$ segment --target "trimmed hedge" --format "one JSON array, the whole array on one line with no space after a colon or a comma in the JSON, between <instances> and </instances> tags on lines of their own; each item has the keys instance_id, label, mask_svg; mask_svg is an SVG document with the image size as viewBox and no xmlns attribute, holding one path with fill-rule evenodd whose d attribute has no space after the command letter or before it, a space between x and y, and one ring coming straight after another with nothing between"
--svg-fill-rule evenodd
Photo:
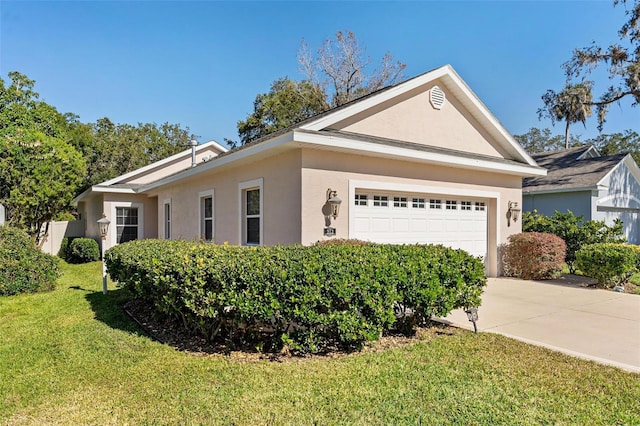
<instances>
[{"instance_id":1,"label":"trimmed hedge","mask_svg":"<svg viewBox=\"0 0 640 426\"><path fill-rule=\"evenodd\" d=\"M0 295L11 295L28 292L47 291L55 288L55 283L59 275L57 259L53 256L44 253L35 246L33 240L22 230L4 225L0 229Z\"/></svg>"},{"instance_id":2,"label":"trimmed hedge","mask_svg":"<svg viewBox=\"0 0 640 426\"><path fill-rule=\"evenodd\" d=\"M96 261L100 259L100 249L97 242L93 239L89 238L74 238L70 243L67 252L66 260L70 263L87 263Z\"/></svg>"},{"instance_id":3,"label":"trimmed hedge","mask_svg":"<svg viewBox=\"0 0 640 426\"><path fill-rule=\"evenodd\" d=\"M486 280L483 262L462 251L438 246L408 246L335 244L306 247L297 245L253 248L209 245L180 241L139 240L116 246L106 252L105 259L109 275L137 297L150 301L158 311L179 319L187 330L211 340L223 335L238 341L258 338L266 342L265 348L276 349L284 347L301 352L320 352L332 347L349 349L361 347L366 341L378 339L382 333L391 329L396 321L395 309L412 310L418 322L435 315L442 316L459 307L478 306Z\"/></svg>"},{"instance_id":4,"label":"trimmed hedge","mask_svg":"<svg viewBox=\"0 0 640 426\"><path fill-rule=\"evenodd\" d=\"M565 260L566 246L564 241L559 237L553 234L533 232L525 232L509 236L509 243L503 247L503 261L504 275L527 279L551 279L558 278L561 274Z\"/></svg>"},{"instance_id":5,"label":"trimmed hedge","mask_svg":"<svg viewBox=\"0 0 640 426\"><path fill-rule=\"evenodd\" d=\"M640 247L624 244L612 244L604 243L602 244L594 244L583 246L577 253L576 265L581 272L587 276L594 278L601 284L609 288L626 283L634 274L640 270Z\"/></svg>"}]
</instances>

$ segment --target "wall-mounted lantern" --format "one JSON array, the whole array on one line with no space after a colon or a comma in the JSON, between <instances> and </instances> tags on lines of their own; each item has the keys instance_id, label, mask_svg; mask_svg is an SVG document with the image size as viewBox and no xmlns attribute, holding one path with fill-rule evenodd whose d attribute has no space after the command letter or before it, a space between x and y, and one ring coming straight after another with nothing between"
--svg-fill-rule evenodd
<instances>
[{"instance_id":1,"label":"wall-mounted lantern","mask_svg":"<svg viewBox=\"0 0 640 426\"><path fill-rule=\"evenodd\" d=\"M510 221L516 222L518 220L521 210L518 204L518 202L510 201L508 203L507 215L506 213L507 221L507 225L510 226Z\"/></svg>"},{"instance_id":2,"label":"wall-mounted lantern","mask_svg":"<svg viewBox=\"0 0 640 426\"><path fill-rule=\"evenodd\" d=\"M331 209L330 217L331 215L335 219L337 219L342 201L341 199L337 197L337 191L333 190L330 187L327 191L327 202Z\"/></svg>"}]
</instances>

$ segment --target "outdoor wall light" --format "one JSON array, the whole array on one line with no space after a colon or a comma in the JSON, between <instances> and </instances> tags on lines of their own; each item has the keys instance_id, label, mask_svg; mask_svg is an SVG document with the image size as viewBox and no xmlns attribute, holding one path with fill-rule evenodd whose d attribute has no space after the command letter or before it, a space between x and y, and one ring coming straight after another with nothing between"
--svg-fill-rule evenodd
<instances>
[{"instance_id":1,"label":"outdoor wall light","mask_svg":"<svg viewBox=\"0 0 640 426\"><path fill-rule=\"evenodd\" d=\"M103 213L101 218L97 222L99 226L99 230L102 241L102 252L103 286L103 294L107 294L107 287L106 268L105 261L104 263L105 244L110 222L106 217L107 216Z\"/></svg>"},{"instance_id":2,"label":"outdoor wall light","mask_svg":"<svg viewBox=\"0 0 640 426\"><path fill-rule=\"evenodd\" d=\"M507 225L510 226L510 220L512 219L514 223L518 220L521 210L518 204L518 202L509 201L508 203L507 218Z\"/></svg>"},{"instance_id":3,"label":"outdoor wall light","mask_svg":"<svg viewBox=\"0 0 640 426\"><path fill-rule=\"evenodd\" d=\"M337 191L333 190L330 187L327 191L327 202L331 209L330 215L335 219L337 219L342 201L341 199L337 197Z\"/></svg>"},{"instance_id":4,"label":"outdoor wall light","mask_svg":"<svg viewBox=\"0 0 640 426\"><path fill-rule=\"evenodd\" d=\"M469 321L473 323L474 328L474 332L477 333L477 328L476 321L478 321L478 312L477 308L474 307L465 309L465 314L466 312Z\"/></svg>"}]
</instances>

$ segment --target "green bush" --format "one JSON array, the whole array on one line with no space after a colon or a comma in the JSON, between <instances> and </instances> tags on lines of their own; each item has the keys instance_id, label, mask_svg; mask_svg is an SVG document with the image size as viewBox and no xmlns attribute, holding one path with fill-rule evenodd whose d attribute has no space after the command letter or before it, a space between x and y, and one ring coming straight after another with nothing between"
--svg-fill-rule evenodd
<instances>
[{"instance_id":1,"label":"green bush","mask_svg":"<svg viewBox=\"0 0 640 426\"><path fill-rule=\"evenodd\" d=\"M44 253L37 248L29 236L22 230L6 226L0 226L0 295L11 295L20 293L52 290L59 275L57 259L53 256Z\"/></svg>"},{"instance_id":2,"label":"green bush","mask_svg":"<svg viewBox=\"0 0 640 426\"><path fill-rule=\"evenodd\" d=\"M70 243L66 252L65 260L70 263L86 263L96 261L100 259L100 250L97 242L90 238L75 238Z\"/></svg>"},{"instance_id":3,"label":"green bush","mask_svg":"<svg viewBox=\"0 0 640 426\"><path fill-rule=\"evenodd\" d=\"M137 297L149 300L157 310L180 320L186 329L212 340L221 335L230 336L237 341L259 337L268 340L266 346L276 349L284 345L299 352L321 352L332 346L347 349L360 347L364 342L376 339L395 325L397 309L412 310L419 322L433 315L445 315L453 309L469 306L478 306L486 280L483 262L462 251L438 246L408 246L335 244L311 246L284 246L251 248L207 245L181 241L141 240L115 246L107 251L105 259L109 275Z\"/></svg>"},{"instance_id":4,"label":"green bush","mask_svg":"<svg viewBox=\"0 0 640 426\"><path fill-rule=\"evenodd\" d=\"M59 249L58 253L58 257L66 261L68 259L69 253L69 246L70 240L68 237L64 237L61 241L60 249Z\"/></svg>"},{"instance_id":5,"label":"green bush","mask_svg":"<svg viewBox=\"0 0 640 426\"><path fill-rule=\"evenodd\" d=\"M569 211L562 213L555 211L554 215L550 217L541 215L535 210L532 212L525 212L523 216L523 232L537 232L554 234L563 239L567 247L566 258L566 262L570 272L575 273L576 268L575 266L576 254L579 249L586 244L603 243L620 243L626 241L623 229L623 222L617 218L613 226L607 226L604 221L595 221L593 220L585 221L583 216L576 216L573 212Z\"/></svg>"},{"instance_id":6,"label":"green bush","mask_svg":"<svg viewBox=\"0 0 640 426\"><path fill-rule=\"evenodd\" d=\"M558 278L561 274L565 260L566 246L563 240L554 234L533 232L525 232L509 236L509 242L503 248L503 263L504 275L527 279L551 279Z\"/></svg>"},{"instance_id":7,"label":"green bush","mask_svg":"<svg viewBox=\"0 0 640 426\"><path fill-rule=\"evenodd\" d=\"M613 287L627 282L634 274L640 270L640 250L634 246L623 244L605 243L601 244L584 245L577 253L576 265L584 274L595 279L601 284L607 287Z\"/></svg>"}]
</instances>

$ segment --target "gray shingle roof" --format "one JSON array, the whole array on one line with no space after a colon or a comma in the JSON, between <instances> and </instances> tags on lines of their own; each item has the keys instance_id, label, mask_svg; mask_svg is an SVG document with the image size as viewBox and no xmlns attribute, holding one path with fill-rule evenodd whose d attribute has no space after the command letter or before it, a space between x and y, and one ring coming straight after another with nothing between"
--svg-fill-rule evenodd
<instances>
[{"instance_id":1,"label":"gray shingle roof","mask_svg":"<svg viewBox=\"0 0 640 426\"><path fill-rule=\"evenodd\" d=\"M582 154L588 150L590 146L584 146L566 150L562 150L533 154L532 158L542 167L548 169L547 176L523 178L523 193L529 193L543 191L567 191L582 188L594 188L602 178L621 162L626 155L625 153L602 157L578 159Z\"/></svg>"}]
</instances>

